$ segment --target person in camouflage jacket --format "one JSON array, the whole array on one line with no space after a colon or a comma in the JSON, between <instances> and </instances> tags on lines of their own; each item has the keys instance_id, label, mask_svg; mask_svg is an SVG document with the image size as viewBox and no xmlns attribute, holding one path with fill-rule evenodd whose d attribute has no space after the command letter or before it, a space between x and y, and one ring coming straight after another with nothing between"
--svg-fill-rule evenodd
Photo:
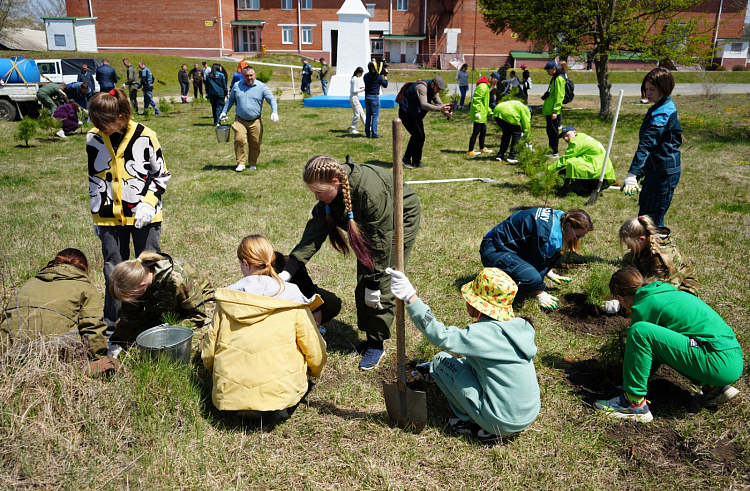
<instances>
[{"instance_id":1,"label":"person in camouflage jacket","mask_svg":"<svg viewBox=\"0 0 750 491\"><path fill-rule=\"evenodd\" d=\"M679 290L698 296L699 284L695 276L695 268L689 259L685 258L677 246L668 228L664 227L657 228L649 216L645 215L627 220L620 229L620 241L630 249L623 257L623 267L630 266L636 267L647 280L659 280L672 285Z\"/></svg>"},{"instance_id":2,"label":"person in camouflage jacket","mask_svg":"<svg viewBox=\"0 0 750 491\"><path fill-rule=\"evenodd\" d=\"M122 302L115 328L110 340L113 344L133 344L138 335L145 330L163 323L162 315L173 312L182 320L188 320L201 336L205 328L211 321L215 304L214 288L209 278L188 261L149 251L145 251L135 260L126 261L119 264L112 273L111 294Z\"/></svg>"}]
</instances>

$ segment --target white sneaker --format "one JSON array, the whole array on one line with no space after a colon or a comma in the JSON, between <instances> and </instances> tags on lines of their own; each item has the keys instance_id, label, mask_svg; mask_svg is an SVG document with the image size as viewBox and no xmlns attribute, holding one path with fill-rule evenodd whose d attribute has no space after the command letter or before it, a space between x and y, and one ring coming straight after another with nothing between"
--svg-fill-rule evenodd
<instances>
[{"instance_id":1,"label":"white sneaker","mask_svg":"<svg viewBox=\"0 0 750 491\"><path fill-rule=\"evenodd\" d=\"M244 171L246 167L245 164L239 164L235 169L236 172L240 172Z\"/></svg>"},{"instance_id":2,"label":"white sneaker","mask_svg":"<svg viewBox=\"0 0 750 491\"><path fill-rule=\"evenodd\" d=\"M516 158L510 158L510 157L506 159L506 163L507 162L511 164L515 164L519 162Z\"/></svg>"},{"instance_id":3,"label":"white sneaker","mask_svg":"<svg viewBox=\"0 0 750 491\"><path fill-rule=\"evenodd\" d=\"M257 170L256 166L252 165L248 167L248 170L252 171L256 171Z\"/></svg>"},{"instance_id":4,"label":"white sneaker","mask_svg":"<svg viewBox=\"0 0 750 491\"><path fill-rule=\"evenodd\" d=\"M65 132L62 129L57 132L56 133L57 136L61 138L66 138Z\"/></svg>"},{"instance_id":5,"label":"white sneaker","mask_svg":"<svg viewBox=\"0 0 750 491\"><path fill-rule=\"evenodd\" d=\"M548 158L553 159L557 159L559 158L559 154L557 153L553 153L555 154L549 154L545 156Z\"/></svg>"},{"instance_id":6,"label":"white sneaker","mask_svg":"<svg viewBox=\"0 0 750 491\"><path fill-rule=\"evenodd\" d=\"M351 134L359 134L359 132L355 129L353 129L348 132Z\"/></svg>"}]
</instances>

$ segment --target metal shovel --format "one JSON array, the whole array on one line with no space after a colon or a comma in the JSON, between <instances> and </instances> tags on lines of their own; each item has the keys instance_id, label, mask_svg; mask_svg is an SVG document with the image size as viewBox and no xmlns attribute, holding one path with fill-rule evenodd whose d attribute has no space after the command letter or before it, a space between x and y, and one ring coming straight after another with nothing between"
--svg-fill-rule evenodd
<instances>
[{"instance_id":1,"label":"metal shovel","mask_svg":"<svg viewBox=\"0 0 750 491\"><path fill-rule=\"evenodd\" d=\"M598 185L596 190L592 191L588 201L587 200L587 205L594 205L597 201L602 188L603 182L612 145L615 131L618 119L624 91L621 89L619 92L618 101L609 137L608 145L606 151Z\"/></svg>"},{"instance_id":2,"label":"metal shovel","mask_svg":"<svg viewBox=\"0 0 750 491\"><path fill-rule=\"evenodd\" d=\"M397 363L397 384L383 384L383 390L387 411L390 418L397 426L408 429L418 433L423 430L427 423L426 393L409 389L406 385L405 326L405 315L404 302L396 298ZM403 171L401 163L401 119L393 119L392 127L393 141L393 169L394 183L393 187L394 203L394 231L395 253L395 270L404 271L404 230L403 207Z\"/></svg>"}]
</instances>

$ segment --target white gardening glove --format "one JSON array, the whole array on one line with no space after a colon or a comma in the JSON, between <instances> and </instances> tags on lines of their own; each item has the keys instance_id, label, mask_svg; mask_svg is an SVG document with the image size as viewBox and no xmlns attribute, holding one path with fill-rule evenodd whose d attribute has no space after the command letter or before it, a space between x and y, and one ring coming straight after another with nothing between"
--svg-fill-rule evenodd
<instances>
[{"instance_id":1,"label":"white gardening glove","mask_svg":"<svg viewBox=\"0 0 750 491\"><path fill-rule=\"evenodd\" d=\"M227 119L227 114L224 112L222 112L219 117L219 122L223 121L223 120Z\"/></svg>"},{"instance_id":2,"label":"white gardening glove","mask_svg":"<svg viewBox=\"0 0 750 491\"><path fill-rule=\"evenodd\" d=\"M134 209L135 227L139 229L151 223L155 216L156 211L153 206L144 202L140 202Z\"/></svg>"},{"instance_id":3,"label":"white gardening glove","mask_svg":"<svg viewBox=\"0 0 750 491\"><path fill-rule=\"evenodd\" d=\"M126 84L122 84L122 89L125 89L126 88Z\"/></svg>"},{"instance_id":4,"label":"white gardening glove","mask_svg":"<svg viewBox=\"0 0 750 491\"><path fill-rule=\"evenodd\" d=\"M481 119L481 114L479 113L475 113L475 119Z\"/></svg>"},{"instance_id":5,"label":"white gardening glove","mask_svg":"<svg viewBox=\"0 0 750 491\"><path fill-rule=\"evenodd\" d=\"M291 279L291 274L287 271L283 270L278 276L285 282L289 282Z\"/></svg>"},{"instance_id":6,"label":"white gardening glove","mask_svg":"<svg viewBox=\"0 0 750 491\"><path fill-rule=\"evenodd\" d=\"M620 311L621 306L618 300L608 300L603 303L601 307L604 312L611 315L615 314Z\"/></svg>"},{"instance_id":7,"label":"white gardening glove","mask_svg":"<svg viewBox=\"0 0 750 491\"><path fill-rule=\"evenodd\" d=\"M406 302L416 294L416 291L404 273L390 268L386 268L385 272L391 275L391 289L393 293L397 298Z\"/></svg>"},{"instance_id":8,"label":"white gardening glove","mask_svg":"<svg viewBox=\"0 0 750 491\"><path fill-rule=\"evenodd\" d=\"M384 308L380 302L381 294L380 290L371 290L365 287L365 304L371 308L381 310Z\"/></svg>"},{"instance_id":9,"label":"white gardening glove","mask_svg":"<svg viewBox=\"0 0 750 491\"><path fill-rule=\"evenodd\" d=\"M277 113L272 113L271 118L272 122L277 123L279 121L279 117Z\"/></svg>"},{"instance_id":10,"label":"white gardening glove","mask_svg":"<svg viewBox=\"0 0 750 491\"><path fill-rule=\"evenodd\" d=\"M551 279L555 284L561 285L563 282L568 283L572 281L570 277L560 276L555 273L551 270L549 270L546 276Z\"/></svg>"},{"instance_id":11,"label":"white gardening glove","mask_svg":"<svg viewBox=\"0 0 750 491\"><path fill-rule=\"evenodd\" d=\"M544 291L536 296L536 298L542 308L552 310L556 309L558 306L558 298L551 295L545 291Z\"/></svg>"},{"instance_id":12,"label":"white gardening glove","mask_svg":"<svg viewBox=\"0 0 750 491\"><path fill-rule=\"evenodd\" d=\"M629 195L634 195L642 190L638 184L637 175L630 173L628 173L620 189L624 194Z\"/></svg>"}]
</instances>

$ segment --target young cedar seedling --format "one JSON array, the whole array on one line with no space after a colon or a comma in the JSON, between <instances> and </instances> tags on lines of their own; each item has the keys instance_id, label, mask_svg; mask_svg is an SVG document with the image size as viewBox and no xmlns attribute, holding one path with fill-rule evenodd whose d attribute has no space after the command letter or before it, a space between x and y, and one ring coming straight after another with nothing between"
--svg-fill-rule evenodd
<instances>
[{"instance_id":1,"label":"young cedar seedling","mask_svg":"<svg viewBox=\"0 0 750 491\"><path fill-rule=\"evenodd\" d=\"M29 140L33 139L35 135L36 136L38 128L37 126L37 122L28 116L24 116L24 118L19 122L18 127L18 131L14 135L14 139L18 141L24 141L26 146L29 147Z\"/></svg>"},{"instance_id":2,"label":"young cedar seedling","mask_svg":"<svg viewBox=\"0 0 750 491\"><path fill-rule=\"evenodd\" d=\"M594 265L591 269L590 274L584 283L584 290L587 296L587 303L598 308L607 300L610 298L609 282L613 273L611 269L601 265Z\"/></svg>"}]
</instances>

